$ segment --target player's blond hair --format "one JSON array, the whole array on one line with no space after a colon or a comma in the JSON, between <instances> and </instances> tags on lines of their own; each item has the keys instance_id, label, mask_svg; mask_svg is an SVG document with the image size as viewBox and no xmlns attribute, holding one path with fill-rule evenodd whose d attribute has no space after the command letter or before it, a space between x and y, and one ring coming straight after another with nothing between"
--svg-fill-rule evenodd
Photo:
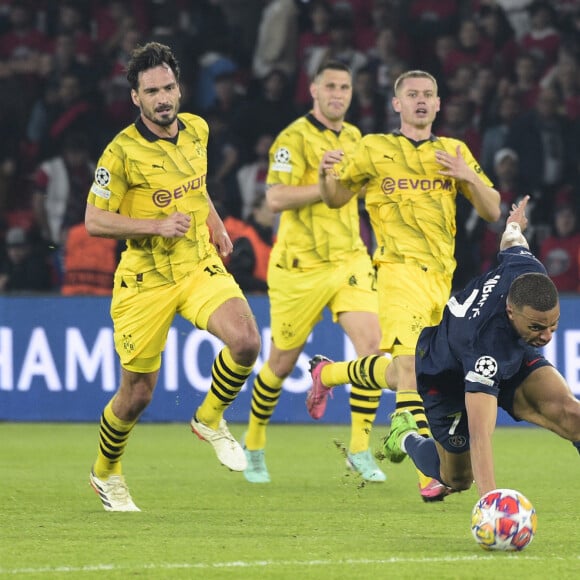
<instances>
[{"instance_id":1,"label":"player's blond hair","mask_svg":"<svg viewBox=\"0 0 580 580\"><path fill-rule=\"evenodd\" d=\"M426 78L430 80L434 84L436 95L438 91L438 85L436 80L434 76L427 72L422 70L410 70L401 74L396 80L394 84L394 92L397 96L405 80L409 78Z\"/></svg>"}]
</instances>

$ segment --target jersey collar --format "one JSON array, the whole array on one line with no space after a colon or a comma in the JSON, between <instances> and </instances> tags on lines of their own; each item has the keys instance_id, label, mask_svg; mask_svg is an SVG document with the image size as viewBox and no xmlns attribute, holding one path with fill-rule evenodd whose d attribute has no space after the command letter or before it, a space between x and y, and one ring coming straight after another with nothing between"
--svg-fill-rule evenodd
<instances>
[{"instance_id":1,"label":"jersey collar","mask_svg":"<svg viewBox=\"0 0 580 580\"><path fill-rule=\"evenodd\" d=\"M398 137L402 137L408 140L416 146L416 147L427 141L434 142L438 140L438 137L432 133L428 139L420 140L421 141L416 141L407 137L404 135L402 133L399 129L392 131L392 134Z\"/></svg>"},{"instance_id":2,"label":"jersey collar","mask_svg":"<svg viewBox=\"0 0 580 580\"><path fill-rule=\"evenodd\" d=\"M310 113L306 114L306 119L320 131L331 130L335 135L339 136L340 135L340 131L336 131L332 129L331 129L319 121L312 113L313 112L308 112Z\"/></svg>"},{"instance_id":3,"label":"jersey collar","mask_svg":"<svg viewBox=\"0 0 580 580\"><path fill-rule=\"evenodd\" d=\"M136 128L143 138L150 142L154 142L158 140L163 140L172 142L176 143L177 136L174 138L163 138L156 135L150 130L147 128L142 119L140 115L136 120L135 123ZM177 116L178 128L179 131L185 129L185 124Z\"/></svg>"}]
</instances>

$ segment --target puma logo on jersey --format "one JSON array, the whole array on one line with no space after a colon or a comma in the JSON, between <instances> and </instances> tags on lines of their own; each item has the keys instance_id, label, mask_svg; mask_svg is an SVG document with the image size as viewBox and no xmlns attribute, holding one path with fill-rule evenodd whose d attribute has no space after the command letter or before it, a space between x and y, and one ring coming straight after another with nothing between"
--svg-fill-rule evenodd
<instances>
[{"instance_id":1,"label":"puma logo on jersey","mask_svg":"<svg viewBox=\"0 0 580 580\"><path fill-rule=\"evenodd\" d=\"M395 160L395 155L391 156L384 154L384 158L386 158L394 162Z\"/></svg>"}]
</instances>

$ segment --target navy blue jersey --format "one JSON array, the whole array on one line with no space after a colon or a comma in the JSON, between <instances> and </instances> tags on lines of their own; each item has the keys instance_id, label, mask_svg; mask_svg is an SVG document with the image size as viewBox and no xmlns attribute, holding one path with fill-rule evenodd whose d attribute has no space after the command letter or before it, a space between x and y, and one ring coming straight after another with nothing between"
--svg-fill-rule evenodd
<instances>
[{"instance_id":1,"label":"navy blue jersey","mask_svg":"<svg viewBox=\"0 0 580 580\"><path fill-rule=\"evenodd\" d=\"M420 335L417 348L416 367L419 382L423 382L421 377L445 374L450 379L444 382L450 386L464 384L465 392L482 392L498 396L500 383L512 377L519 371L525 354L530 361L530 351L541 356L538 350L524 342L512 327L506 312L506 302L509 289L514 279L525 273L546 273L544 266L524 246L515 246L499 253L499 265L489 272L472 280L463 290L448 301L441 322L438 326L425 328Z\"/></svg>"}]
</instances>

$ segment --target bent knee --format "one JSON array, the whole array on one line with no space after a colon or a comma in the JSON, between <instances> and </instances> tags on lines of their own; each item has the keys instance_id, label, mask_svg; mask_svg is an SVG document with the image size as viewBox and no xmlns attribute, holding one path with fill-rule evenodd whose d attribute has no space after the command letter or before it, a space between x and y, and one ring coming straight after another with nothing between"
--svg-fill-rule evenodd
<instances>
[{"instance_id":1,"label":"bent knee","mask_svg":"<svg viewBox=\"0 0 580 580\"><path fill-rule=\"evenodd\" d=\"M462 473L455 473L449 474L441 473L441 482L443 483L455 491L465 491L469 490L473 483L473 476L470 470L468 473L467 471Z\"/></svg>"},{"instance_id":2,"label":"bent knee","mask_svg":"<svg viewBox=\"0 0 580 580\"><path fill-rule=\"evenodd\" d=\"M257 358L261 348L261 340L257 330L235 336L228 345L233 359L240 364L246 366L250 366L254 364Z\"/></svg>"},{"instance_id":3,"label":"bent knee","mask_svg":"<svg viewBox=\"0 0 580 580\"><path fill-rule=\"evenodd\" d=\"M443 482L450 488L457 492L466 491L470 489L473 482L473 478L452 478L451 481Z\"/></svg>"}]
</instances>

